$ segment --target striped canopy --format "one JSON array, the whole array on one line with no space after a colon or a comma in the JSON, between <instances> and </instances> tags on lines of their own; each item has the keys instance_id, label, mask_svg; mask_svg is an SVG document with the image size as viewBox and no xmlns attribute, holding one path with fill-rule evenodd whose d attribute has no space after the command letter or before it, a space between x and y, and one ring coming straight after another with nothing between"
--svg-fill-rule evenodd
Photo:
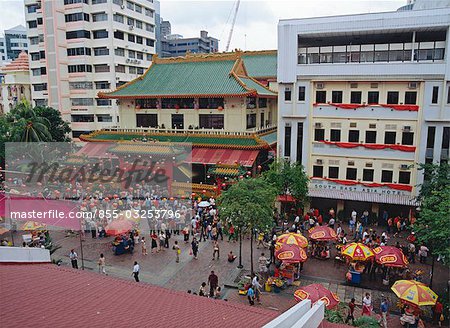
<instances>
[{"instance_id":1,"label":"striped canopy","mask_svg":"<svg viewBox=\"0 0 450 328\"><path fill-rule=\"evenodd\" d=\"M437 302L438 297L429 287L422 283L414 280L397 280L391 288L398 297L402 300L411 304L419 306L429 305L433 305Z\"/></svg>"},{"instance_id":2,"label":"striped canopy","mask_svg":"<svg viewBox=\"0 0 450 328\"><path fill-rule=\"evenodd\" d=\"M408 263L409 263L406 257L403 253L401 249L391 246L380 246L373 249L373 251L375 254L375 258L376 262L382 265L389 267L398 267L403 268L407 267Z\"/></svg>"},{"instance_id":3,"label":"striped canopy","mask_svg":"<svg viewBox=\"0 0 450 328\"><path fill-rule=\"evenodd\" d=\"M303 248L308 246L308 242L307 238L300 234L296 233L285 233L287 234L280 235L277 239L277 244L281 245L284 244L292 245L296 245Z\"/></svg>"},{"instance_id":4,"label":"striped canopy","mask_svg":"<svg viewBox=\"0 0 450 328\"><path fill-rule=\"evenodd\" d=\"M372 250L367 246L361 243L351 243L343 247L341 251L342 255L347 257L355 261L366 261L374 256L374 254Z\"/></svg>"},{"instance_id":5,"label":"striped canopy","mask_svg":"<svg viewBox=\"0 0 450 328\"><path fill-rule=\"evenodd\" d=\"M311 228L309 231L309 236L312 240L321 241L328 241L335 240L337 239L337 235L335 231L331 228L326 226L318 226Z\"/></svg>"}]
</instances>

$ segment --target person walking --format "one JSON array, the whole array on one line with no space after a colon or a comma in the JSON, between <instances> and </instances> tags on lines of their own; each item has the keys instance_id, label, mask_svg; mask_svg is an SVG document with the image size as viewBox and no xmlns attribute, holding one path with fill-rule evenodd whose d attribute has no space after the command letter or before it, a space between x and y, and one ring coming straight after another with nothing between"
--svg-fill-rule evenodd
<instances>
[{"instance_id":1,"label":"person walking","mask_svg":"<svg viewBox=\"0 0 450 328\"><path fill-rule=\"evenodd\" d=\"M214 240L213 245L213 256L212 260L215 260L215 256L217 253L217 258L219 261L220 253L219 244L217 240Z\"/></svg>"},{"instance_id":2,"label":"person walking","mask_svg":"<svg viewBox=\"0 0 450 328\"><path fill-rule=\"evenodd\" d=\"M179 256L181 252L181 250L178 244L178 241L175 241L173 246L173 250L175 250L176 256L176 263L179 263Z\"/></svg>"},{"instance_id":3,"label":"person walking","mask_svg":"<svg viewBox=\"0 0 450 328\"><path fill-rule=\"evenodd\" d=\"M142 255L146 255L148 254L147 249L145 238L146 237L142 237L141 239L141 243Z\"/></svg>"},{"instance_id":4,"label":"person walking","mask_svg":"<svg viewBox=\"0 0 450 328\"><path fill-rule=\"evenodd\" d=\"M382 316L382 326L385 328L387 328L387 321L388 307L389 309L387 300L384 296L380 307Z\"/></svg>"},{"instance_id":5,"label":"person walking","mask_svg":"<svg viewBox=\"0 0 450 328\"><path fill-rule=\"evenodd\" d=\"M217 231L217 239L220 235L221 241L223 241L223 230L221 221L219 220L216 225Z\"/></svg>"},{"instance_id":6,"label":"person walking","mask_svg":"<svg viewBox=\"0 0 450 328\"><path fill-rule=\"evenodd\" d=\"M420 258L420 263L426 263L427 258L429 250L424 244L422 244L419 249L418 254Z\"/></svg>"},{"instance_id":7,"label":"person walking","mask_svg":"<svg viewBox=\"0 0 450 328\"><path fill-rule=\"evenodd\" d=\"M252 286L251 285L247 291L247 297L250 305L252 306L256 303L254 303L254 298L255 294Z\"/></svg>"},{"instance_id":8,"label":"person walking","mask_svg":"<svg viewBox=\"0 0 450 328\"><path fill-rule=\"evenodd\" d=\"M76 252L72 249L69 255L69 257L71 261L72 268L77 269L78 269L78 264L77 259L78 261L78 256Z\"/></svg>"},{"instance_id":9,"label":"person walking","mask_svg":"<svg viewBox=\"0 0 450 328\"><path fill-rule=\"evenodd\" d=\"M210 287L210 289L209 296L212 297L214 296L214 293L216 289L218 286L218 277L213 270L211 273L208 278L208 284Z\"/></svg>"},{"instance_id":10,"label":"person walking","mask_svg":"<svg viewBox=\"0 0 450 328\"><path fill-rule=\"evenodd\" d=\"M230 225L228 232L229 232L228 241L229 243L232 239L234 243L236 241L235 234L235 229L233 225Z\"/></svg>"},{"instance_id":11,"label":"person walking","mask_svg":"<svg viewBox=\"0 0 450 328\"><path fill-rule=\"evenodd\" d=\"M159 236L159 251L165 250L164 249L166 237L163 231L164 230L161 230Z\"/></svg>"},{"instance_id":12,"label":"person walking","mask_svg":"<svg viewBox=\"0 0 450 328\"><path fill-rule=\"evenodd\" d=\"M256 299L259 304L261 304L260 298L262 286L261 285L259 282L259 278L256 274L252 280L252 286L254 290L255 296Z\"/></svg>"},{"instance_id":13,"label":"person walking","mask_svg":"<svg viewBox=\"0 0 450 328\"><path fill-rule=\"evenodd\" d=\"M192 254L194 257L194 259L198 259L198 253L199 243L195 237L194 237L192 242L191 245L192 250Z\"/></svg>"},{"instance_id":14,"label":"person walking","mask_svg":"<svg viewBox=\"0 0 450 328\"><path fill-rule=\"evenodd\" d=\"M355 324L354 311L356 306L355 302L355 298L352 298L348 305L349 309L348 310L347 319L346 317L345 324L347 324L351 318L352 321L353 326Z\"/></svg>"},{"instance_id":15,"label":"person walking","mask_svg":"<svg viewBox=\"0 0 450 328\"><path fill-rule=\"evenodd\" d=\"M155 230L150 236L151 238L151 253L157 253L158 251L158 237Z\"/></svg>"},{"instance_id":16,"label":"person walking","mask_svg":"<svg viewBox=\"0 0 450 328\"><path fill-rule=\"evenodd\" d=\"M105 274L106 276L105 263L105 258L103 253L101 253L98 262L99 269L99 273Z\"/></svg>"},{"instance_id":17,"label":"person walking","mask_svg":"<svg viewBox=\"0 0 450 328\"><path fill-rule=\"evenodd\" d=\"M258 259L258 263L259 271L262 277L266 277L268 270L268 260L265 256L265 253L261 253L261 255Z\"/></svg>"},{"instance_id":18,"label":"person walking","mask_svg":"<svg viewBox=\"0 0 450 328\"><path fill-rule=\"evenodd\" d=\"M139 279L139 275L140 267L137 261L134 262L134 263L132 275L133 275L136 282L137 282L141 281Z\"/></svg>"},{"instance_id":19,"label":"person walking","mask_svg":"<svg viewBox=\"0 0 450 328\"><path fill-rule=\"evenodd\" d=\"M369 293L366 293L364 297L362 302L363 306L362 309L362 315L365 315L370 316L371 314L372 308L371 297Z\"/></svg>"}]
</instances>

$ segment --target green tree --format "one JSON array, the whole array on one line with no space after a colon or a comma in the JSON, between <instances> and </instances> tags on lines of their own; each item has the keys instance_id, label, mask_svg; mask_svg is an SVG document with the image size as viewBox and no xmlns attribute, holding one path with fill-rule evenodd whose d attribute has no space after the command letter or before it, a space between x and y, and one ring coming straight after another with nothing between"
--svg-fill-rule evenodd
<instances>
[{"instance_id":1,"label":"green tree","mask_svg":"<svg viewBox=\"0 0 450 328\"><path fill-rule=\"evenodd\" d=\"M448 163L441 163L440 165L430 164L421 165L421 168L424 172L425 181L421 186L419 198L422 202L420 211L414 228L417 233L419 242L424 243L430 248L433 258L440 255L450 259L450 187L449 183L450 179L450 171Z\"/></svg>"},{"instance_id":2,"label":"green tree","mask_svg":"<svg viewBox=\"0 0 450 328\"><path fill-rule=\"evenodd\" d=\"M49 131L52 137L52 141L57 142L63 142L70 141L68 135L71 131L69 123L63 120L59 111L51 107L44 106L46 107L35 107L34 110L37 116L45 118L50 122Z\"/></svg>"},{"instance_id":3,"label":"green tree","mask_svg":"<svg viewBox=\"0 0 450 328\"><path fill-rule=\"evenodd\" d=\"M251 233L251 244L250 248L251 254L251 272L254 273L253 250L253 230L257 229L262 231L270 229L273 225L272 217L274 204L276 196L276 190L272 186L267 184L262 178L248 178L239 181L221 194L218 200L219 213L222 218L226 218L229 223L233 224L238 230L240 241L243 233ZM241 242L240 244L240 257L241 255Z\"/></svg>"},{"instance_id":4,"label":"green tree","mask_svg":"<svg viewBox=\"0 0 450 328\"><path fill-rule=\"evenodd\" d=\"M291 164L288 160L279 160L272 163L269 169L263 173L263 179L275 188L278 195L283 195L290 194L295 199L296 203L304 204L308 199L308 182L309 180L302 165L297 162Z\"/></svg>"}]
</instances>

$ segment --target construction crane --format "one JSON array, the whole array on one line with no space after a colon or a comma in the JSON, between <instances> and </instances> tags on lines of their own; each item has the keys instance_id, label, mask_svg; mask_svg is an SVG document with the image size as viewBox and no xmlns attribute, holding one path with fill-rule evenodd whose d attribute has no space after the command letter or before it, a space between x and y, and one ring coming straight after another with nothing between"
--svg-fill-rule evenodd
<instances>
[{"instance_id":1,"label":"construction crane","mask_svg":"<svg viewBox=\"0 0 450 328\"><path fill-rule=\"evenodd\" d=\"M229 51L229 47L231 42L232 35L233 33L236 20L239 7L240 3L240 0L237 0L236 6L232 23L230 31L228 38L228 39L225 51L227 52Z\"/></svg>"}]
</instances>

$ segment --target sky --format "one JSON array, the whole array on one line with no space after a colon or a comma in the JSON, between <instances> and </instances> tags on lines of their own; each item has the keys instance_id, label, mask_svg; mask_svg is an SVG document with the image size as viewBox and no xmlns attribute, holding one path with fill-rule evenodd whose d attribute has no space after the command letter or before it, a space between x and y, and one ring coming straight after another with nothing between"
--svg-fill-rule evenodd
<instances>
[{"instance_id":1,"label":"sky","mask_svg":"<svg viewBox=\"0 0 450 328\"><path fill-rule=\"evenodd\" d=\"M230 45L230 50L238 48L244 50L261 50L277 48L277 23L281 19L315 17L347 14L392 11L405 4L407 0L241 0L235 26ZM180 34L186 37L198 36L202 29L207 30L210 36L218 38L220 51L224 51L226 46L231 27L231 23L236 0L222 1L201 0L197 1L185 0L161 0L161 16L166 20L170 20L172 27L172 33ZM0 22L0 34L4 30L20 24L25 25L23 0L0 0L0 7L2 11Z\"/></svg>"}]
</instances>

